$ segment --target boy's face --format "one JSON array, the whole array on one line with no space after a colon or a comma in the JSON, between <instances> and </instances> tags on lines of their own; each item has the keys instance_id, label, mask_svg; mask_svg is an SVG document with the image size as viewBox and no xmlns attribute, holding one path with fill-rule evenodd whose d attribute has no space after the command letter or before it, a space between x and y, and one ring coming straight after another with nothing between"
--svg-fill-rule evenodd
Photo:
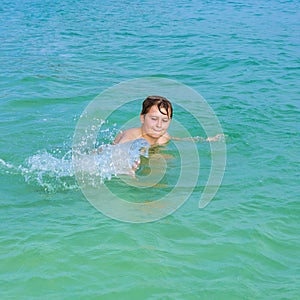
<instances>
[{"instance_id":1,"label":"boy's face","mask_svg":"<svg viewBox=\"0 0 300 300\"><path fill-rule=\"evenodd\" d=\"M167 114L163 114L161 113L156 105L155 105L150 108L150 110L144 115L140 115L140 119L142 124L142 129L143 133L155 139L157 139L164 135L166 133L171 121ZM167 111L163 108L161 108L161 109L163 113L167 113Z\"/></svg>"}]
</instances>

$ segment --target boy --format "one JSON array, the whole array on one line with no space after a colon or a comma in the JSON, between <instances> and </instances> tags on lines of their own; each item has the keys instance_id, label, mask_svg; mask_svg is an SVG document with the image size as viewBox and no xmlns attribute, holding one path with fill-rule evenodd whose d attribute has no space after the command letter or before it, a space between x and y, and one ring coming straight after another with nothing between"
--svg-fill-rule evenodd
<instances>
[{"instance_id":1,"label":"boy","mask_svg":"<svg viewBox=\"0 0 300 300\"><path fill-rule=\"evenodd\" d=\"M180 138L172 137L168 134L167 130L171 122L173 114L173 110L172 105L170 101L164 97L160 96L149 96L143 101L142 111L140 115L141 127L136 128L132 128L120 133L114 140L114 144L122 143L141 138L147 140L150 145L161 145L166 143L172 139L175 140L192 140L196 141L200 138ZM213 141L217 141L222 135L217 135L214 137L210 137L202 140L210 142Z\"/></svg>"}]
</instances>

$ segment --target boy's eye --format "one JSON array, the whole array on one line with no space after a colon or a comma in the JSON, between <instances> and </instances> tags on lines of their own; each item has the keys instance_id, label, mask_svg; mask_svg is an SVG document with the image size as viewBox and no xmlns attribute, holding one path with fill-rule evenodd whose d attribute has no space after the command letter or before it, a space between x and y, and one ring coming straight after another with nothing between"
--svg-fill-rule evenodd
<instances>
[{"instance_id":1,"label":"boy's eye","mask_svg":"<svg viewBox=\"0 0 300 300\"><path fill-rule=\"evenodd\" d=\"M163 122L168 122L170 120L166 119L163 119Z\"/></svg>"},{"instance_id":2,"label":"boy's eye","mask_svg":"<svg viewBox=\"0 0 300 300\"><path fill-rule=\"evenodd\" d=\"M150 118L153 120L157 120L157 118L155 117Z\"/></svg>"}]
</instances>

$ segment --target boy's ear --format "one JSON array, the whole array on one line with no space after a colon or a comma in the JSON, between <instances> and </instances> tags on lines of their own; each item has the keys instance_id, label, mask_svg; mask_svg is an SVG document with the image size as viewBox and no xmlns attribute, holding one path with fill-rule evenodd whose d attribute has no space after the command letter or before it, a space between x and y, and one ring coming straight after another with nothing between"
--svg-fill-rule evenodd
<instances>
[{"instance_id":1,"label":"boy's ear","mask_svg":"<svg viewBox=\"0 0 300 300\"><path fill-rule=\"evenodd\" d=\"M144 123L145 115L141 114L140 115L140 121L143 125Z\"/></svg>"}]
</instances>

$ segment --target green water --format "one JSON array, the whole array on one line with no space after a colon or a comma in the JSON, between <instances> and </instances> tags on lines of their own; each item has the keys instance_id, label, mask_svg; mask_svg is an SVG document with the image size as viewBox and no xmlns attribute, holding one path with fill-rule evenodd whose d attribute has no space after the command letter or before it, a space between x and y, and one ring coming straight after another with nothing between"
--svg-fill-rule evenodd
<instances>
[{"instance_id":1,"label":"green water","mask_svg":"<svg viewBox=\"0 0 300 300\"><path fill-rule=\"evenodd\" d=\"M0 299L298 299L300 294L299 189L299 95L299 31L299 1L181 1L177 2L127 1L2 1L0 5L1 26L0 153L0 184L1 188L0 215L1 224L0 239ZM205 98L216 114L226 135L227 161L224 179L215 197L204 210L197 207L208 174L210 154L208 144L196 144L201 158L201 174L194 192L176 212L155 222L138 224L116 221L97 211L84 197L67 165L59 165L70 162L73 134L81 113L98 94L119 82L146 76L172 79L191 87ZM122 118L108 126L109 131L102 141L109 142L134 111L131 107L122 111ZM179 172L177 153L171 144L163 151L176 156L169 163L169 189L176 181L175 175ZM188 126L192 134L196 130L188 115L180 114L180 121ZM38 168L33 169L28 161L38 157ZM167 191L157 188L159 194ZM117 184L115 179L108 184Z\"/></svg>"}]
</instances>

